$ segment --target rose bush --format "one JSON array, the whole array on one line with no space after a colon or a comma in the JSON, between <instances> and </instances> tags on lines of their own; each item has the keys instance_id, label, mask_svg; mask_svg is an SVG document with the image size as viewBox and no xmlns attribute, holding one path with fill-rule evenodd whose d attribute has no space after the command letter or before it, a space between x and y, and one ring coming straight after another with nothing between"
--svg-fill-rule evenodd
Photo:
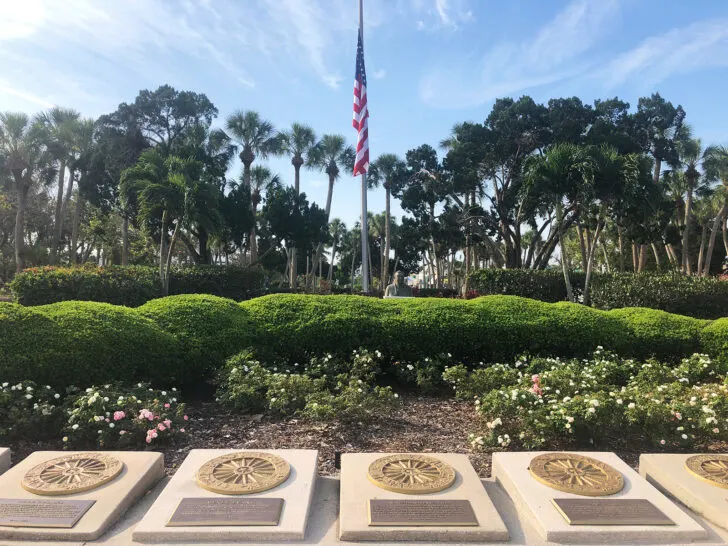
<instances>
[{"instance_id":1,"label":"rose bush","mask_svg":"<svg viewBox=\"0 0 728 546\"><path fill-rule=\"evenodd\" d=\"M59 429L62 418L62 412L60 407L62 395L48 386L39 387L36 383L29 381L24 381L12 384L6 382L0 383L0 443L21 438L32 440L44 439L53 434Z\"/></svg>"},{"instance_id":2,"label":"rose bush","mask_svg":"<svg viewBox=\"0 0 728 546\"><path fill-rule=\"evenodd\" d=\"M502 364L470 372L461 366L448 368L443 377L452 384L459 399L473 400L484 422L482 429L469 437L474 448L519 446L528 449L557 449L567 444L575 447L599 444L608 439L635 437L665 448L690 448L728 439L728 385L726 365L702 354L695 354L675 367L653 360L642 363L629 359L622 359L599 348L590 359L564 361L554 358L520 359L512 366Z\"/></svg>"},{"instance_id":3,"label":"rose bush","mask_svg":"<svg viewBox=\"0 0 728 546\"><path fill-rule=\"evenodd\" d=\"M165 391L155 390L142 382L131 388L122 385L108 384L101 387L91 387L79 394L69 397L66 411L67 417L63 432L64 448L141 449L150 445L154 447L168 443L186 432L185 428L188 418L184 413L184 405L178 401L179 394L175 388Z\"/></svg>"}]
</instances>

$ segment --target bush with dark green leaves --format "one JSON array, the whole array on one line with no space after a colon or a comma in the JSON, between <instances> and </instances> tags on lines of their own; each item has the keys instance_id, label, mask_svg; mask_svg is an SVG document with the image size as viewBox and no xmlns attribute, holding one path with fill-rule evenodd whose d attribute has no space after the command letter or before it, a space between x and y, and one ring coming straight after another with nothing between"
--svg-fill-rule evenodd
<instances>
[{"instance_id":1,"label":"bush with dark green leaves","mask_svg":"<svg viewBox=\"0 0 728 546\"><path fill-rule=\"evenodd\" d=\"M10 285L15 301L26 306L39 305L72 300L102 302L135 307L162 295L162 288L157 267L131 266L85 267L44 267L27 269L16 275ZM261 295L265 292L265 272L259 267L245 268L234 266L199 265L171 269L169 295L184 294L208 294L233 299L238 301Z\"/></svg>"},{"instance_id":2,"label":"bush with dark green leaves","mask_svg":"<svg viewBox=\"0 0 728 546\"><path fill-rule=\"evenodd\" d=\"M175 385L187 387L213 378L227 358L249 347L262 362L304 363L313 358L350 359L353 352L362 348L376 353L386 368L397 362L417 363L445 353L455 361L473 365L513 359L523 354L583 358L600 345L625 357L644 358L653 356L671 362L697 351L728 359L728 318L711 322L649 309L622 309L603 311L564 302L552 304L511 296L491 296L468 300L424 298L387 300L353 296L317 296L282 294L266 296L238 303L215 296L183 295L157 299L136 309L91 302L63 302L45 306L29 307L0 302L0 381L16 382L29 378L57 388L72 384L101 384L113 381L148 381L157 386ZM431 372L422 368L418 381L434 385Z\"/></svg>"},{"instance_id":3,"label":"bush with dark green leaves","mask_svg":"<svg viewBox=\"0 0 728 546\"><path fill-rule=\"evenodd\" d=\"M723 317L728 311L728 282L714 277L697 277L674 274L641 273L636 275L615 273L607 274L594 273L591 283L591 305L596 308L606 310L629 307L645 307L698 318L713 319ZM567 297L563 273L557 270L484 269L473 272L468 279L468 290L470 295L513 295L551 302L565 301ZM571 280L576 296L580 298L583 291L585 276L580 272L571 272Z\"/></svg>"}]
</instances>

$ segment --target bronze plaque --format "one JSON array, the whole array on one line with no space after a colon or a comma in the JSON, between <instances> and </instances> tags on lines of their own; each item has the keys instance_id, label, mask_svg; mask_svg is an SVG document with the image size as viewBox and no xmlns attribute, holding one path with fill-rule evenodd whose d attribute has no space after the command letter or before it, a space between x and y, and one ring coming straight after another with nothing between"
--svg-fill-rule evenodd
<instances>
[{"instance_id":1,"label":"bronze plaque","mask_svg":"<svg viewBox=\"0 0 728 546\"><path fill-rule=\"evenodd\" d=\"M19 527L66 528L73 528L80 519L91 507L96 501L92 500L8 499L0 499L0 526Z\"/></svg>"},{"instance_id":2,"label":"bronze plaque","mask_svg":"<svg viewBox=\"0 0 728 546\"><path fill-rule=\"evenodd\" d=\"M166 526L172 527L180 526L278 526L284 502L282 498L183 498Z\"/></svg>"},{"instance_id":3,"label":"bronze plaque","mask_svg":"<svg viewBox=\"0 0 728 546\"><path fill-rule=\"evenodd\" d=\"M469 501L465 500L429 500L369 499L369 526L479 526L478 521Z\"/></svg>"},{"instance_id":4,"label":"bronze plaque","mask_svg":"<svg viewBox=\"0 0 728 546\"><path fill-rule=\"evenodd\" d=\"M570 525L675 525L675 523L670 519L652 503L645 499L590 499L558 498L551 501Z\"/></svg>"}]
</instances>

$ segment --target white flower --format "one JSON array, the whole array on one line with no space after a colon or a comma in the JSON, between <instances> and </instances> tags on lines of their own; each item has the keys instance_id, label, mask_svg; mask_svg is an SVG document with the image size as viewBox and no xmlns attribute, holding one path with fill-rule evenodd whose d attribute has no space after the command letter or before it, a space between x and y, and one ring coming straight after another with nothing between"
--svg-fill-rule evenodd
<instances>
[{"instance_id":1,"label":"white flower","mask_svg":"<svg viewBox=\"0 0 728 546\"><path fill-rule=\"evenodd\" d=\"M622 405L623 404L623 400L621 399L617 399L616 402L618 405Z\"/></svg>"},{"instance_id":2,"label":"white flower","mask_svg":"<svg viewBox=\"0 0 728 546\"><path fill-rule=\"evenodd\" d=\"M27 392L32 392L33 390L34 389L30 386L29 385L26 389Z\"/></svg>"},{"instance_id":3,"label":"white flower","mask_svg":"<svg viewBox=\"0 0 728 546\"><path fill-rule=\"evenodd\" d=\"M635 404L632 402L628 404L628 408L631 409L635 408Z\"/></svg>"},{"instance_id":4,"label":"white flower","mask_svg":"<svg viewBox=\"0 0 728 546\"><path fill-rule=\"evenodd\" d=\"M64 442L68 442L68 437L66 436L64 436L62 440Z\"/></svg>"},{"instance_id":5,"label":"white flower","mask_svg":"<svg viewBox=\"0 0 728 546\"><path fill-rule=\"evenodd\" d=\"M685 434L682 434L681 437L684 441L685 440L689 437Z\"/></svg>"},{"instance_id":6,"label":"white flower","mask_svg":"<svg viewBox=\"0 0 728 546\"><path fill-rule=\"evenodd\" d=\"M595 413L596 411L597 410L593 407L589 407L587 411L590 413Z\"/></svg>"},{"instance_id":7,"label":"white flower","mask_svg":"<svg viewBox=\"0 0 728 546\"><path fill-rule=\"evenodd\" d=\"M407 369L411 371L412 370L414 369L414 366L411 364L407 364Z\"/></svg>"},{"instance_id":8,"label":"white flower","mask_svg":"<svg viewBox=\"0 0 728 546\"><path fill-rule=\"evenodd\" d=\"M102 430L98 430L97 432L99 435L102 434Z\"/></svg>"},{"instance_id":9,"label":"white flower","mask_svg":"<svg viewBox=\"0 0 728 546\"><path fill-rule=\"evenodd\" d=\"M111 429L115 428L115 424L112 422L113 423L109 423L109 428L113 428Z\"/></svg>"},{"instance_id":10,"label":"white flower","mask_svg":"<svg viewBox=\"0 0 728 546\"><path fill-rule=\"evenodd\" d=\"M72 430L77 430L79 427L78 423L71 426Z\"/></svg>"},{"instance_id":11,"label":"white flower","mask_svg":"<svg viewBox=\"0 0 728 546\"><path fill-rule=\"evenodd\" d=\"M26 393L25 398L29 400L33 398L32 394L27 394Z\"/></svg>"}]
</instances>

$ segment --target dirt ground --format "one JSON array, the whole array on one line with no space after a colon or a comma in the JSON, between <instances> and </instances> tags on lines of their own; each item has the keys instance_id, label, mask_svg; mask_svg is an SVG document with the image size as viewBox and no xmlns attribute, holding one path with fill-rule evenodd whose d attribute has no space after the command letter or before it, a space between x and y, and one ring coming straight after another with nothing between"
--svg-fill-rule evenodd
<instances>
[{"instance_id":1,"label":"dirt ground","mask_svg":"<svg viewBox=\"0 0 728 546\"><path fill-rule=\"evenodd\" d=\"M473 452L467 440L469 433L478 430L478 417L472 404L449 399L404 395L399 409L370 424L321 424L305 422L296 418L278 419L263 415L239 415L226 412L214 403L193 402L186 405L190 420L187 427L188 443L163 449L168 474L173 474L190 449L201 448L246 449L274 449L291 448L319 450L319 471L321 475L337 475L336 463L337 454L351 452L451 452L468 454L473 465L481 478L490 476L491 453ZM610 448L634 468L638 465L639 445L616 438ZM11 446L15 464L34 451L43 449L58 450L62 448L60 442L39 444L20 442Z\"/></svg>"}]
</instances>

